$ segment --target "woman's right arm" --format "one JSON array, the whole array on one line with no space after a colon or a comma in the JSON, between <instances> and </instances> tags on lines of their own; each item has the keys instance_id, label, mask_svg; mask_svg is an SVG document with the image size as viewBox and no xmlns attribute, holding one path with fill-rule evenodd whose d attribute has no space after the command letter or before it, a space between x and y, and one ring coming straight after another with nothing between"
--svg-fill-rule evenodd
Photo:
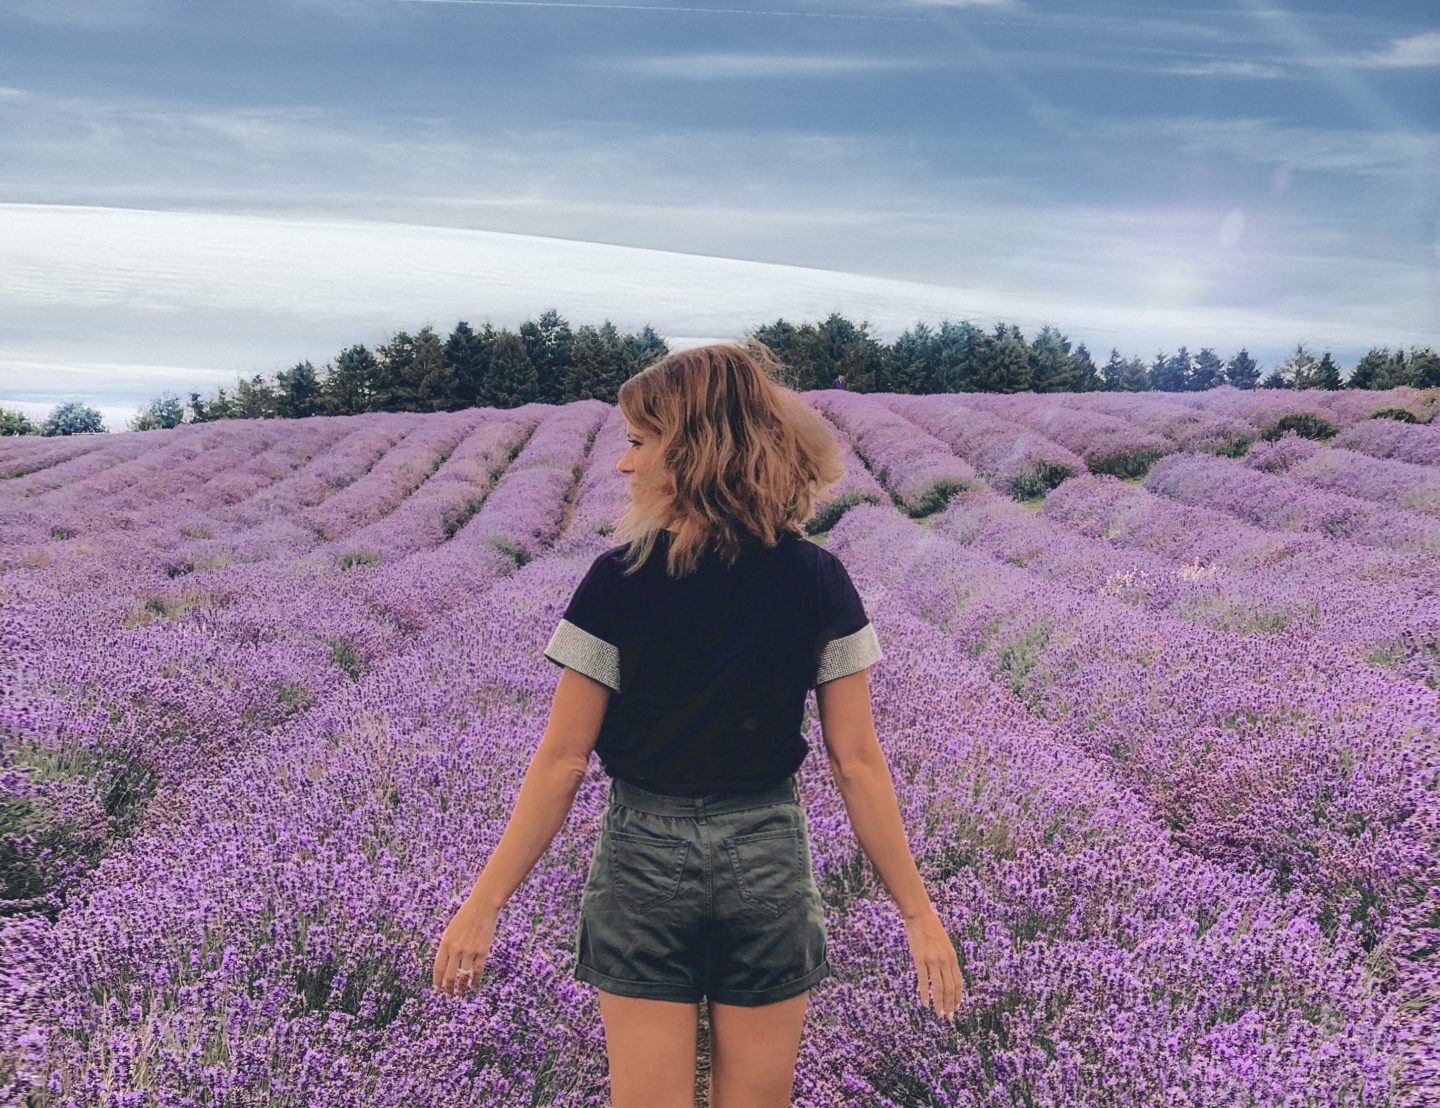
<instances>
[{"instance_id":1,"label":"woman's right arm","mask_svg":"<svg viewBox=\"0 0 1440 1108\"><path fill-rule=\"evenodd\" d=\"M949 1018L963 996L963 982L955 949L933 906L913 858L903 824L890 770L878 741L872 714L867 671L863 669L816 686L817 707L830 767L857 838L903 916L917 973L917 987L921 1004L931 1004L939 1015Z\"/></svg>"},{"instance_id":2,"label":"woman's right arm","mask_svg":"<svg viewBox=\"0 0 1440 1108\"><path fill-rule=\"evenodd\" d=\"M867 670L862 669L816 687L816 702L831 772L840 791L858 841L905 918L910 919L934 909L913 858L903 825L891 773L879 743L873 720Z\"/></svg>"}]
</instances>

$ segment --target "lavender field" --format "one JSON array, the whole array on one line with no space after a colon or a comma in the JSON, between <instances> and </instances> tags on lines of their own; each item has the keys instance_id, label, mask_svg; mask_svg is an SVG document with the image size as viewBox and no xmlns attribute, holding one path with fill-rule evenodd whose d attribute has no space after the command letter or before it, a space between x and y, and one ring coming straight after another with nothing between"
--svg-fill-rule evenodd
<instances>
[{"instance_id":1,"label":"lavender field","mask_svg":"<svg viewBox=\"0 0 1440 1108\"><path fill-rule=\"evenodd\" d=\"M959 951L967 993L952 1025L918 1004L902 920L856 842L827 768L811 698L802 782L836 974L813 992L793 1103L826 1106L1419 1106L1440 1100L1440 424L1371 417L1384 406L1433 417L1435 392L1233 390L1183 394L805 394L845 446L848 478L812 525L856 580L886 653L870 674L878 725L922 875ZM5 896L0 944L0 1102L40 1106L606 1105L605 1049L595 990L570 979L578 903L608 781L594 760L569 822L507 907L479 990L459 1000L430 989L435 944L501 835L560 672L540 654L571 592L625 506L623 416L590 400L569 405L186 425L175 430L0 442L0 852ZM1335 435L1265 434L1302 413L1334 426Z\"/></svg>"}]
</instances>

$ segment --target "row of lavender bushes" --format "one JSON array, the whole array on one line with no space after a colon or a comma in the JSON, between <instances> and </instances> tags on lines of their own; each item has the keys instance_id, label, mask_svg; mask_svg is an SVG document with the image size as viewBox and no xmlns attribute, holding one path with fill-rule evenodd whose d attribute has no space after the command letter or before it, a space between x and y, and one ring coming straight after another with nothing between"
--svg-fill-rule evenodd
<instances>
[{"instance_id":1,"label":"row of lavender bushes","mask_svg":"<svg viewBox=\"0 0 1440 1108\"><path fill-rule=\"evenodd\" d=\"M914 1005L903 927L855 841L821 758L801 770L837 977L815 993L796 1086L796 1104L1414 1104L1435 1081L1433 969L1436 696L1424 644L1434 641L1432 505L1424 471L1440 431L1331 407L1342 433L1327 446L1292 436L1238 458L1192 448L1276 413L1208 410L1187 422L1173 400L1090 412L1068 398L866 398L829 392L808 395L841 435L849 477L816 520L859 584L888 655L872 674L876 712L922 871L962 955L969 997L953 1029ZM575 909L605 794L597 769L556 842L508 908L482 990L461 1003L427 989L435 941L502 830L556 679L538 649L622 505L623 420L604 404L302 420L283 428L225 423L137 435L11 464L0 525L6 899L0 1086L34 1104L605 1103L603 1049L593 991L570 980ZM1143 483L1094 473L1125 436L1158 453ZM1075 467L1035 512L1010 479L1038 461ZM1398 655L1368 656L1402 628ZM1383 514L1336 512L1336 495ZM1410 521L1387 538L1385 511Z\"/></svg>"}]
</instances>

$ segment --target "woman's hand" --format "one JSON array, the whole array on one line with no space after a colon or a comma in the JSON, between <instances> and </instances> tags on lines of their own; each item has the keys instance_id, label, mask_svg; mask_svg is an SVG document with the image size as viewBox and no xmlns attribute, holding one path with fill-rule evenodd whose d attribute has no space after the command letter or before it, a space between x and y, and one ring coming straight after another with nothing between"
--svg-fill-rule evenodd
<instances>
[{"instance_id":1,"label":"woman's hand","mask_svg":"<svg viewBox=\"0 0 1440 1108\"><path fill-rule=\"evenodd\" d=\"M957 954L941 920L933 907L926 912L904 920L908 941L916 968L918 996L922 1005L929 1004L943 1018L951 1017L963 997L964 989Z\"/></svg>"},{"instance_id":2,"label":"woman's hand","mask_svg":"<svg viewBox=\"0 0 1440 1108\"><path fill-rule=\"evenodd\" d=\"M433 969L433 986L446 995L463 997L480 983L496 930L499 912L468 898L448 924L440 943Z\"/></svg>"}]
</instances>

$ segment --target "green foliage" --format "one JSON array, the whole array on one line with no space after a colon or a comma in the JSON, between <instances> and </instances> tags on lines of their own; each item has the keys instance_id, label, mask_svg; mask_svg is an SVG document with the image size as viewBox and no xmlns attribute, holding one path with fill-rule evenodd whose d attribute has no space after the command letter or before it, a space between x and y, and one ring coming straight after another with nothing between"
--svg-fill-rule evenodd
<instances>
[{"instance_id":1,"label":"green foliage","mask_svg":"<svg viewBox=\"0 0 1440 1108\"><path fill-rule=\"evenodd\" d=\"M42 914L53 921L64 903L69 887L104 856L115 842L130 832L155 790L158 775L153 767L127 752L106 746L49 746L25 742L14 748L10 766L24 777L24 789L7 789L0 797L0 913Z\"/></svg>"},{"instance_id":2,"label":"green foliage","mask_svg":"<svg viewBox=\"0 0 1440 1108\"><path fill-rule=\"evenodd\" d=\"M41 426L40 432L41 436L50 436L105 432L101 413L96 409L77 401L72 401L55 407Z\"/></svg>"},{"instance_id":3,"label":"green foliage","mask_svg":"<svg viewBox=\"0 0 1440 1108\"><path fill-rule=\"evenodd\" d=\"M510 332L486 322L477 329L462 319L443 340L427 322L416 334L399 330L373 352L360 343L347 347L320 372L306 359L268 380L259 374L237 378L232 396L222 386L208 399L193 390L184 406L173 396L154 401L128 425L136 430L239 418L296 418L380 411L453 411L475 407L512 408L534 402L561 404L594 398L612 405L623 382L670 352L667 342L648 323L636 333L621 333L611 321L574 328L552 308ZM748 332L776 353L781 384L796 391L833 388L842 376L847 390L918 395L949 392L1199 391L1227 384L1243 389L1257 387L1261 371L1244 348L1224 364L1209 346L1192 356L1182 345L1175 354L1157 353L1152 364L1112 349L1107 362L1098 368L1087 349L1047 322L1030 342L1016 325L998 321L988 332L969 321L943 320L937 328L920 321L889 344L878 339L868 321L855 322L835 311L821 321L794 323L781 318ZM1328 351L1318 361L1301 345L1262 382L1265 388L1440 387L1440 357L1428 348L1374 349L1361 359L1347 381ZM98 413L83 418L78 403L50 420L40 434L65 434L104 429ZM0 409L0 435L34 433L25 416ZM1237 444L1201 448L1229 454Z\"/></svg>"},{"instance_id":4,"label":"green foliage","mask_svg":"<svg viewBox=\"0 0 1440 1108\"><path fill-rule=\"evenodd\" d=\"M151 401L136 414L127 424L127 428L132 431L139 431L174 428L184 422L184 408L178 396L172 392L165 392L158 398Z\"/></svg>"},{"instance_id":5,"label":"green foliage","mask_svg":"<svg viewBox=\"0 0 1440 1108\"><path fill-rule=\"evenodd\" d=\"M1164 452L1158 448L1138 448L1105 456L1087 459L1088 468L1092 473L1112 475L1124 479L1138 479L1144 477L1154 463Z\"/></svg>"},{"instance_id":6,"label":"green foliage","mask_svg":"<svg viewBox=\"0 0 1440 1108\"><path fill-rule=\"evenodd\" d=\"M1370 418L1375 419L1388 419L1415 424L1425 422L1408 408L1391 406L1386 406L1376 409L1371 413Z\"/></svg>"},{"instance_id":7,"label":"green foliage","mask_svg":"<svg viewBox=\"0 0 1440 1108\"><path fill-rule=\"evenodd\" d=\"M1014 499L1022 501L1042 498L1067 478L1073 475L1073 468L1063 463L1041 460L1013 478L1006 492Z\"/></svg>"},{"instance_id":8,"label":"green foliage","mask_svg":"<svg viewBox=\"0 0 1440 1108\"><path fill-rule=\"evenodd\" d=\"M39 433L37 428L21 410L0 407L0 436L17 435L29 435Z\"/></svg>"},{"instance_id":9,"label":"green foliage","mask_svg":"<svg viewBox=\"0 0 1440 1108\"><path fill-rule=\"evenodd\" d=\"M340 636L335 636L328 639L331 649L330 661L344 672L354 681L358 681L362 675L363 669L358 653L348 639Z\"/></svg>"},{"instance_id":10,"label":"green foliage","mask_svg":"<svg viewBox=\"0 0 1440 1108\"><path fill-rule=\"evenodd\" d=\"M1259 436L1265 441L1276 441L1288 430L1293 430L1301 436L1315 440L1322 441L1330 438L1338 433L1338 427L1318 414L1306 412L1283 415Z\"/></svg>"},{"instance_id":11,"label":"green foliage","mask_svg":"<svg viewBox=\"0 0 1440 1108\"><path fill-rule=\"evenodd\" d=\"M1234 387L1241 389L1252 389L1256 387L1260 373L1258 365L1244 347L1228 362L1225 368L1226 381Z\"/></svg>"},{"instance_id":12,"label":"green foliage","mask_svg":"<svg viewBox=\"0 0 1440 1108\"><path fill-rule=\"evenodd\" d=\"M832 529L842 516L851 508L860 503L881 504L880 500L872 493L864 491L852 491L833 498L821 505L805 526L806 534L813 536L822 534Z\"/></svg>"},{"instance_id":13,"label":"green foliage","mask_svg":"<svg viewBox=\"0 0 1440 1108\"><path fill-rule=\"evenodd\" d=\"M347 570L357 565L377 564L380 560L379 556L370 550L346 552L337 559L337 567L342 571Z\"/></svg>"}]
</instances>

